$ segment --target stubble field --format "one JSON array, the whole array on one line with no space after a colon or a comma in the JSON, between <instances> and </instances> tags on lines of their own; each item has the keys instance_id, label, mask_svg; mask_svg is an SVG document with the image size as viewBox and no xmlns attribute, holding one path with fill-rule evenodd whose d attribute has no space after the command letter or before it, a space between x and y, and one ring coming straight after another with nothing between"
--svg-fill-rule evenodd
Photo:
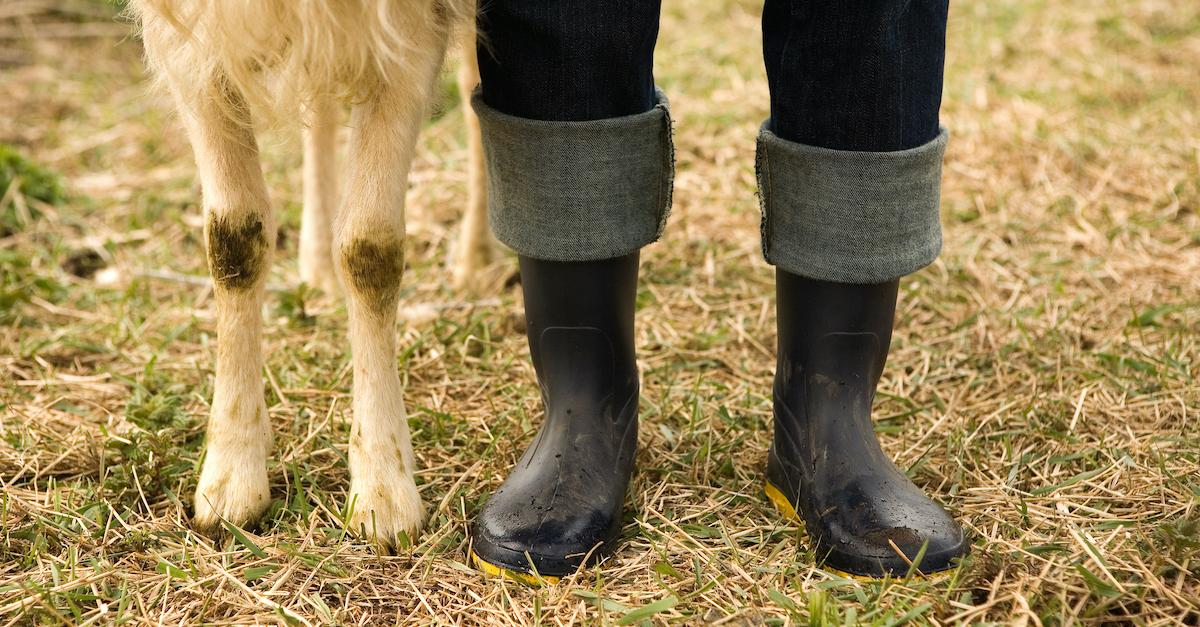
<instances>
[{"instance_id":1,"label":"stubble field","mask_svg":"<svg viewBox=\"0 0 1200 627\"><path fill-rule=\"evenodd\" d=\"M409 241L398 355L430 520L413 545L386 557L342 529L351 377L343 303L300 287L295 256L299 215L299 150L295 132L264 133L267 175L282 226L265 317L265 386L276 451L270 470L274 503L260 526L215 538L195 533L188 524L212 386L214 305L204 263L195 172L188 146L163 97L148 92L137 42L107 3L18 0L0 8L0 624L339 623L560 624L570 623L877 624L1200 624L1200 79L1200 4L1167 0L957 2L952 6L943 123L952 131L943 186L944 253L934 265L903 281L892 355L876 402L876 428L889 455L966 525L974 551L955 574L939 579L848 580L817 568L801 527L777 517L760 491L769 430L774 331L772 271L760 258L753 166L754 136L769 103L759 52L758 1L748 0L665 1L656 78L672 99L678 158L675 205L665 239L644 251L636 332L643 383L640 450L620 551L604 564L540 589L484 578L467 566L467 525L531 438L541 419L511 257L492 266L479 293L452 292L444 262L465 197L466 153L452 75L421 139L408 202Z\"/></svg>"}]
</instances>

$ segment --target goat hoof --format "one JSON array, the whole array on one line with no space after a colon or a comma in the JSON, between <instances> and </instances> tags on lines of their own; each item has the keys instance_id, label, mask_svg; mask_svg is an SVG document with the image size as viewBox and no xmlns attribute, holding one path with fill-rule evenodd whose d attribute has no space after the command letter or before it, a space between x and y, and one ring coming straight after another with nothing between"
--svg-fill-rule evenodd
<instances>
[{"instance_id":1,"label":"goat hoof","mask_svg":"<svg viewBox=\"0 0 1200 627\"><path fill-rule=\"evenodd\" d=\"M404 477L387 483L352 481L350 496L351 510L347 524L351 532L378 545L381 549L408 548L419 532L424 519L424 508L417 488L411 477Z\"/></svg>"},{"instance_id":2,"label":"goat hoof","mask_svg":"<svg viewBox=\"0 0 1200 627\"><path fill-rule=\"evenodd\" d=\"M257 464L218 464L213 462L210 450L210 460L204 466L194 499L194 524L197 529L207 532L220 530L223 520L238 526L245 526L258 520L271 503L269 485L264 461Z\"/></svg>"}]
</instances>

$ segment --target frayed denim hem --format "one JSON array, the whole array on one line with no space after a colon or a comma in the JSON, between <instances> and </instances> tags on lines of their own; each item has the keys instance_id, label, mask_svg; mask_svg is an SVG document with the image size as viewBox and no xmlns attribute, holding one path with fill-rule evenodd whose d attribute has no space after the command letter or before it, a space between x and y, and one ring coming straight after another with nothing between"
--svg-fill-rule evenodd
<instances>
[{"instance_id":1,"label":"frayed denim hem","mask_svg":"<svg viewBox=\"0 0 1200 627\"><path fill-rule=\"evenodd\" d=\"M526 119L504 114L486 105L478 88L471 102L481 121L488 177L490 223L497 239L519 254L552 261L590 261L608 259L632 253L660 237L671 207L674 170L674 150L668 102L662 91L656 92L657 104L645 113L591 121L549 121Z\"/></svg>"},{"instance_id":2,"label":"frayed denim hem","mask_svg":"<svg viewBox=\"0 0 1200 627\"><path fill-rule=\"evenodd\" d=\"M941 166L949 133L943 128L934 140L912 149L890 152L865 152L834 150L796 143L779 138L764 124L758 136L756 166L762 217L761 231L763 252L767 262L794 274L825 281L866 284L888 281L914 272L933 262L941 251L940 198Z\"/></svg>"}]
</instances>

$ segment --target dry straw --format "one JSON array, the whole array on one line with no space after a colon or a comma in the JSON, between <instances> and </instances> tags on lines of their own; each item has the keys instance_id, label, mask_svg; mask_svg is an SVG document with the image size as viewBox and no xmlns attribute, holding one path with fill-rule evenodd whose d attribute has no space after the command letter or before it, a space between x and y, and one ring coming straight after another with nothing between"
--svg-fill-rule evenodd
<instances>
[{"instance_id":1,"label":"dry straw","mask_svg":"<svg viewBox=\"0 0 1200 627\"><path fill-rule=\"evenodd\" d=\"M163 101L147 96L138 44L108 32L111 10L96 4L21 0L0 6L0 140L65 176L72 200L52 206L10 188L0 210L28 217L0 246L0 623L439 623L468 624L860 622L1195 625L1200 604L1200 334L1200 6L1186 2L962 2L953 5L943 122L953 129L944 192L945 253L935 265L904 281L892 357L877 401L877 426L887 450L923 487L941 498L975 536L974 555L953 578L857 583L815 569L801 529L775 516L761 494L774 340L771 273L758 256L752 141L768 100L758 51L757 0L666 1L657 76L676 104L679 166L675 213L664 241L646 250L638 320L644 427L622 550L606 564L539 591L485 579L466 566L466 526L488 493L498 485L539 422L538 407L509 260L494 267L495 289L474 300L446 289L445 250L465 195L465 154L457 115L431 120L412 176L409 266L402 301L411 313L398 329L423 493L434 510L427 531L398 556L382 556L343 534L339 512L346 490L349 365L342 304L298 291L294 254L300 180L294 141L268 138L268 172L285 237L271 282L278 287L266 311L267 393L278 453L270 471L276 506L261 528L208 539L189 530L186 497L193 488L212 376L213 302L205 283L192 166L187 145ZM88 274L66 260L86 257L104 268Z\"/></svg>"}]
</instances>

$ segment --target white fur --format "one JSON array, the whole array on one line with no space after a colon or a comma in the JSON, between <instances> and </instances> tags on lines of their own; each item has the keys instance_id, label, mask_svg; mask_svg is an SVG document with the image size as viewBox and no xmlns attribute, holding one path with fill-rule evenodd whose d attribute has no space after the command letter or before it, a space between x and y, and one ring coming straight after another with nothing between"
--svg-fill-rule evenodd
<instances>
[{"instance_id":1,"label":"white fur","mask_svg":"<svg viewBox=\"0 0 1200 627\"><path fill-rule=\"evenodd\" d=\"M349 444L351 529L386 545L418 531L425 514L414 479L415 466L395 354L395 321L404 234L404 198L415 144L445 51L453 21L469 15L474 0L134 0L133 7L141 21L149 65L173 94L193 147L201 181L211 269L250 267L252 280L215 276L218 338L215 390L207 436L207 449L195 499L195 523L202 528L219 527L221 518L241 526L258 518L270 503L266 461L272 443L262 384L261 310L275 227L261 171L252 116L274 121L302 109L306 121L304 211L300 247L301 279L327 292L346 292L354 373L352 436ZM478 122L465 106L471 155L470 192L454 263L454 284L467 285L490 255L491 243L486 226L483 164ZM261 224L265 249L257 264L229 266L213 247L222 249L219 225ZM344 189L339 193L335 157L342 102L351 102L350 139ZM468 32L467 59L459 78L465 101L477 78L472 32ZM365 272L394 262L396 272Z\"/></svg>"},{"instance_id":2,"label":"white fur","mask_svg":"<svg viewBox=\"0 0 1200 627\"><path fill-rule=\"evenodd\" d=\"M479 286L477 281L478 271L489 263L496 255L496 244L491 235L487 219L486 170L483 161L483 147L480 123L470 104L470 96L478 80L478 68L473 29L468 29L468 37L463 46L463 60L458 73L458 84L466 126L470 159L468 173L468 202L461 221L460 233L454 249L454 257L451 262L453 286L460 289Z\"/></svg>"},{"instance_id":3,"label":"white fur","mask_svg":"<svg viewBox=\"0 0 1200 627\"><path fill-rule=\"evenodd\" d=\"M299 248L299 268L302 281L329 294L340 293L340 285L333 265L331 225L336 214L339 197L336 156L341 107L333 99L326 97L315 103L309 109L310 121L304 133L303 208Z\"/></svg>"}]
</instances>

